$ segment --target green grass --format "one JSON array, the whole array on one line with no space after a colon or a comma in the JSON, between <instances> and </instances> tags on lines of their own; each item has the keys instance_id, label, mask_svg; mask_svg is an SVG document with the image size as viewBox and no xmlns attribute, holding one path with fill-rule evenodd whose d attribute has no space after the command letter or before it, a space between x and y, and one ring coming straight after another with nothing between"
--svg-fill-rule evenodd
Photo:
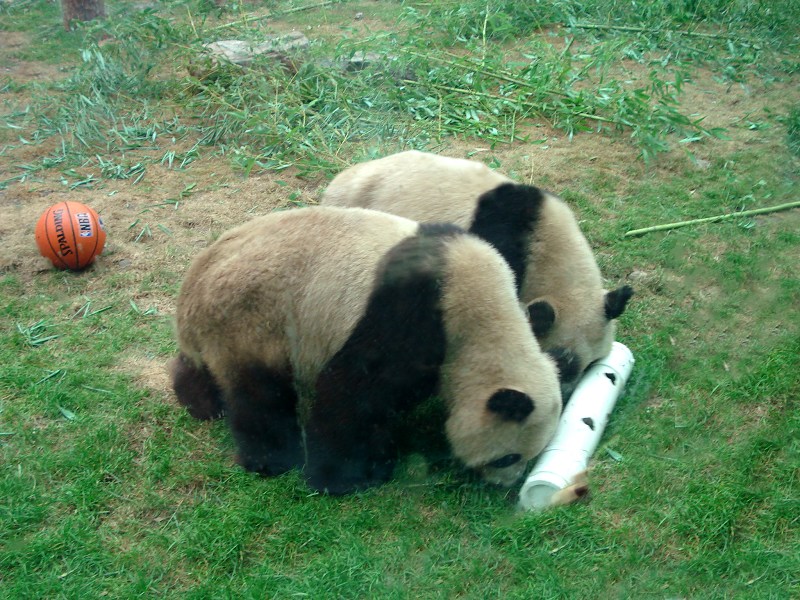
<instances>
[{"instance_id":1,"label":"green grass","mask_svg":"<svg viewBox=\"0 0 800 600\"><path fill-rule=\"evenodd\" d=\"M787 144L792 154L800 157L800 104L791 109L791 111L786 120L787 124Z\"/></svg>"},{"instance_id":2,"label":"green grass","mask_svg":"<svg viewBox=\"0 0 800 600\"><path fill-rule=\"evenodd\" d=\"M170 3L153 11L133 12L123 3L108 2L111 20L62 35L57 4L32 0L0 7L0 32L25 33L28 42L0 52L10 65L33 60L64 67L63 78L30 81L12 68L1 84L0 197L9 216L50 198L105 203L110 246L97 267L78 274L36 269L27 246L0 273L0 598L296 598L790 598L800 596L799 501L800 295L800 215L797 210L623 239L627 229L795 201L798 182L798 4L691 0L638 5L616 2L347 2L242 25L243 18L301 4L237 4L221 10L200 1ZM576 210L610 285L630 280L637 293L619 324L619 339L633 349L637 363L592 464L590 501L541 513L516 513L515 492L486 487L447 462L429 464L419 454L405 458L390 484L341 499L312 494L297 473L266 480L233 465L233 444L224 424L192 421L165 390L160 369L175 353L170 310L189 259L222 225L203 220L207 199L239 209L239 195L223 196L230 181L244 190L250 174L269 196L270 185L285 190L278 206L312 199L328 177L354 160L413 146L473 155L521 179L533 175L550 187L568 167L571 175L556 189ZM295 74L221 69L204 79L190 77L184 67L221 24L239 22L223 30L230 39L324 24L308 64ZM758 112L741 109L726 133L707 128L683 100L687 86L722 82L765 98ZM394 56L391 69L346 73L318 66L360 48ZM568 161L548 163L554 137L570 138ZM569 28L574 23L649 30ZM1 229L4 240L23 239L10 225ZM352 15L365 12L366 30Z\"/></svg>"}]
</instances>

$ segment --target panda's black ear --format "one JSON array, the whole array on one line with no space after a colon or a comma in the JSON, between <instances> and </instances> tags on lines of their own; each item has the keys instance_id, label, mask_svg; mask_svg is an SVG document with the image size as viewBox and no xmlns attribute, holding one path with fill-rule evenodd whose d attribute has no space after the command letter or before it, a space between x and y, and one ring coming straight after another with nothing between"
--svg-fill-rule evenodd
<instances>
[{"instance_id":1,"label":"panda's black ear","mask_svg":"<svg viewBox=\"0 0 800 600\"><path fill-rule=\"evenodd\" d=\"M540 338L545 335L553 328L556 318L556 313L554 308L550 303L545 300L536 300L527 305L529 320L533 331L536 337Z\"/></svg>"},{"instance_id":2,"label":"panda's black ear","mask_svg":"<svg viewBox=\"0 0 800 600\"><path fill-rule=\"evenodd\" d=\"M608 320L618 318L624 311L628 302L633 295L633 289L626 285L615 290L606 293L605 297L604 306L605 315Z\"/></svg>"},{"instance_id":3,"label":"panda's black ear","mask_svg":"<svg viewBox=\"0 0 800 600\"><path fill-rule=\"evenodd\" d=\"M521 422L534 410L534 404L532 399L527 395L519 391L508 389L500 389L491 396L487 403L487 408L492 412L496 413L502 420Z\"/></svg>"}]
</instances>

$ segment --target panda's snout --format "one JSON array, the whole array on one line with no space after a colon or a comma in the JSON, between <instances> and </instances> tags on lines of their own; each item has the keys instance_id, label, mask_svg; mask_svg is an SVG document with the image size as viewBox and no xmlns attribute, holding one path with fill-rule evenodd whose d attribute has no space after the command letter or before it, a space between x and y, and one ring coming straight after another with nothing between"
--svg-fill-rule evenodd
<instances>
[{"instance_id":1,"label":"panda's snout","mask_svg":"<svg viewBox=\"0 0 800 600\"><path fill-rule=\"evenodd\" d=\"M555 361L559 374L559 380L563 385L567 383L574 383L578 378L582 371L579 357L575 352L565 347L557 347L546 350L547 354Z\"/></svg>"},{"instance_id":2,"label":"panda's snout","mask_svg":"<svg viewBox=\"0 0 800 600\"><path fill-rule=\"evenodd\" d=\"M510 487L520 480L524 472L527 462L522 460L522 455L518 453L511 453L490 462L481 467L477 468L476 470L484 480L492 484L505 487Z\"/></svg>"}]
</instances>

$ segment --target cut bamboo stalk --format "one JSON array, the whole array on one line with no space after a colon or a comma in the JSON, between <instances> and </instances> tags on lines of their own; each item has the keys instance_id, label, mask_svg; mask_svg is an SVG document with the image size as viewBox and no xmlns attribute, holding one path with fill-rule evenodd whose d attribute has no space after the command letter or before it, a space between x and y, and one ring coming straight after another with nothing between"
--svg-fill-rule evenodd
<instances>
[{"instance_id":1,"label":"cut bamboo stalk","mask_svg":"<svg viewBox=\"0 0 800 600\"><path fill-rule=\"evenodd\" d=\"M748 210L702 218L658 225L639 229L630 230L625 233L623 237L632 237L654 232L674 229L687 226L724 220L740 217L744 217L776 212L793 208L800 208L800 201L795 201L774 206Z\"/></svg>"}]
</instances>

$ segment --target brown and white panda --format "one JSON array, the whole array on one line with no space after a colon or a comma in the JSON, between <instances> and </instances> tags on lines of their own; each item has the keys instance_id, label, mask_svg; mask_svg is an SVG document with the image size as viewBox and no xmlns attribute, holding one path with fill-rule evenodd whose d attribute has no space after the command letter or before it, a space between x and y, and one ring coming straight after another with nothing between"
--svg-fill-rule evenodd
<instances>
[{"instance_id":1,"label":"brown and white panda","mask_svg":"<svg viewBox=\"0 0 800 600\"><path fill-rule=\"evenodd\" d=\"M514 273L520 300L527 306L531 325L543 349L550 353L557 363L565 402L586 367L609 353L614 337L614 320L622 314L634 290L627 286L611 291L604 290L601 274L589 244L569 207L558 197L532 186L520 184L478 162L416 151L405 151L380 159L353 165L334 178L324 193L321 204L331 206L354 206L380 210L422 222L451 222L490 242L504 257Z\"/></svg>"},{"instance_id":2,"label":"brown and white panda","mask_svg":"<svg viewBox=\"0 0 800 600\"><path fill-rule=\"evenodd\" d=\"M509 486L518 480L528 463L552 438L560 413L561 403L555 362L539 348L516 296L513 275L504 260L488 243L452 225L424 225L386 213L359 209L316 207L279 212L258 218L230 231L196 257L185 278L178 300L177 326L180 354L172 366L173 385L179 401L197 418L217 417L224 409L238 449L240 463L249 470L272 476L304 465L306 479L313 488L337 495L383 482L390 477L397 458L397 446L391 430L420 402L437 392L448 408L445 429L453 455L488 481Z\"/></svg>"}]
</instances>

